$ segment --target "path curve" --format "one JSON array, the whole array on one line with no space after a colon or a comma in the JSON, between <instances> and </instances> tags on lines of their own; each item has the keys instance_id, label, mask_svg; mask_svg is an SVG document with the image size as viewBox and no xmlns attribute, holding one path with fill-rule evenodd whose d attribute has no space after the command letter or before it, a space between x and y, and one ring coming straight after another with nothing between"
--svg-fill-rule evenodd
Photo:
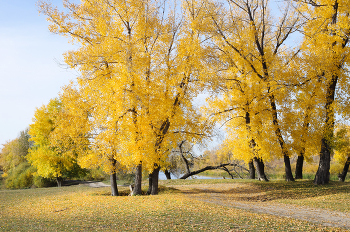
<instances>
[{"instance_id":1,"label":"path curve","mask_svg":"<svg viewBox=\"0 0 350 232\"><path fill-rule=\"evenodd\" d=\"M278 203L272 203L274 204L264 202L262 203L251 203L234 201L230 202L224 202L220 200L215 199L215 196L211 199L203 199L196 197L192 197L198 200L209 203L230 207L238 208L248 210L255 212L269 214L277 216L288 217L296 219L308 221L314 223L321 224L325 226L345 228L346 229L350 229L350 213L345 213L327 210L317 208L313 208L302 206Z\"/></svg>"},{"instance_id":2,"label":"path curve","mask_svg":"<svg viewBox=\"0 0 350 232\"><path fill-rule=\"evenodd\" d=\"M202 185L177 185L171 186L178 189L185 195L190 198L205 202L223 206L237 208L247 210L258 213L263 213L272 215L292 218L307 221L329 227L336 227L350 230L350 213L346 213L329 210L318 208L313 208L305 206L301 206L292 204L286 204L269 201L244 201L236 200L229 196L242 192L242 184L211 185ZM259 196L259 193L254 193L254 188L252 193L247 195L254 197ZM250 188L253 186L245 186ZM226 197L228 193L229 197Z\"/></svg>"}]
</instances>

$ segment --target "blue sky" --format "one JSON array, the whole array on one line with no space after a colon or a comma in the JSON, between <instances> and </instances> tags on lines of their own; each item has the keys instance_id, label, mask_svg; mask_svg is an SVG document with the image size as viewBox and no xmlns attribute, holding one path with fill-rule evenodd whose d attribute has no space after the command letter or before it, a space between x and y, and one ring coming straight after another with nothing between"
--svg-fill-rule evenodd
<instances>
[{"instance_id":1,"label":"blue sky","mask_svg":"<svg viewBox=\"0 0 350 232\"><path fill-rule=\"evenodd\" d=\"M73 48L64 37L50 33L48 29L48 23L43 15L39 15L36 4L37 0L0 0L0 110L0 149L4 143L17 137L20 131L24 130L31 123L36 108L48 103L51 98L57 97L61 87L77 77L77 72L65 69L58 64L63 62L63 53ZM53 5L62 5L62 0L52 0Z\"/></svg>"}]
</instances>

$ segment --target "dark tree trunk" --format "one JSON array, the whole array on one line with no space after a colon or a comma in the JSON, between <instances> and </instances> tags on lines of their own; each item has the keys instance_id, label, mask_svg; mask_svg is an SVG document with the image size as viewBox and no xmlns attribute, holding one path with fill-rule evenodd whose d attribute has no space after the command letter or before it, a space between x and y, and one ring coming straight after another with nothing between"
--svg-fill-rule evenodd
<instances>
[{"instance_id":1,"label":"dark tree trunk","mask_svg":"<svg viewBox=\"0 0 350 232\"><path fill-rule=\"evenodd\" d=\"M304 156L301 154L302 155L298 156L296 164L295 177L295 179L303 179L303 170Z\"/></svg>"},{"instance_id":2,"label":"dark tree trunk","mask_svg":"<svg viewBox=\"0 0 350 232\"><path fill-rule=\"evenodd\" d=\"M191 172L189 166L189 162L185 157L183 154L182 147L183 143L184 144L185 141L186 140L182 141L179 145L180 154L184 162L185 162L187 173L190 173Z\"/></svg>"},{"instance_id":3,"label":"dark tree trunk","mask_svg":"<svg viewBox=\"0 0 350 232\"><path fill-rule=\"evenodd\" d=\"M327 89L326 102L325 108L326 112L325 131L322 140L320 155L319 166L314 180L314 184L320 185L321 184L325 184L329 183L329 179L330 175L329 171L330 169L330 157L332 149L331 144L331 139L333 138L334 124L334 114L333 105L335 97L335 92L338 76L333 76L331 81Z\"/></svg>"},{"instance_id":4,"label":"dark tree trunk","mask_svg":"<svg viewBox=\"0 0 350 232\"><path fill-rule=\"evenodd\" d=\"M171 179L171 175L169 171L166 169L165 169L164 173L166 177L168 180Z\"/></svg>"},{"instance_id":5,"label":"dark tree trunk","mask_svg":"<svg viewBox=\"0 0 350 232\"><path fill-rule=\"evenodd\" d=\"M285 169L285 173L286 181L294 181L291 168L289 154L286 144L282 135L278 121L278 116L277 109L274 96L273 94L270 94L269 97L272 115L273 121L273 123L275 127L275 133L277 137L279 143L282 150L282 153L284 157Z\"/></svg>"},{"instance_id":6,"label":"dark tree trunk","mask_svg":"<svg viewBox=\"0 0 350 232\"><path fill-rule=\"evenodd\" d=\"M254 162L255 164L258 177L258 180L264 181L268 181L268 180L265 174L264 168L264 164L262 159L260 158L254 157Z\"/></svg>"},{"instance_id":7,"label":"dark tree trunk","mask_svg":"<svg viewBox=\"0 0 350 232\"><path fill-rule=\"evenodd\" d=\"M152 173L150 173L149 176L149 185L147 193L147 195L150 195L152 191L153 181L152 177Z\"/></svg>"},{"instance_id":8,"label":"dark tree trunk","mask_svg":"<svg viewBox=\"0 0 350 232\"><path fill-rule=\"evenodd\" d=\"M155 169L154 169L151 175L152 175L152 184L151 195L157 195L158 193L158 188L159 172L160 168L159 166Z\"/></svg>"},{"instance_id":9,"label":"dark tree trunk","mask_svg":"<svg viewBox=\"0 0 350 232\"><path fill-rule=\"evenodd\" d=\"M285 175L286 182L287 181L295 181L293 176L290 162L290 159L288 155L284 155L285 172L286 177Z\"/></svg>"},{"instance_id":10,"label":"dark tree trunk","mask_svg":"<svg viewBox=\"0 0 350 232\"><path fill-rule=\"evenodd\" d=\"M328 141L324 138L323 137L322 142L320 156L319 166L314 180L314 184L320 185L321 184L325 184L329 183L330 174L329 169L330 171L330 155L331 149L329 146Z\"/></svg>"},{"instance_id":11,"label":"dark tree trunk","mask_svg":"<svg viewBox=\"0 0 350 232\"><path fill-rule=\"evenodd\" d=\"M350 160L350 155L345 163L342 173L338 175L339 181L344 182L348 171L349 170Z\"/></svg>"},{"instance_id":12,"label":"dark tree trunk","mask_svg":"<svg viewBox=\"0 0 350 232\"><path fill-rule=\"evenodd\" d=\"M332 75L330 82L327 87L325 109L326 113L325 126L325 131L323 135L320 156L319 166L314 180L314 184L320 185L321 184L325 184L329 183L329 179L330 173L329 174L330 164L330 156L332 147L331 146L331 139L333 139L334 123L335 119L333 105L335 101L335 92L337 83L339 76L337 75ZM337 0L333 6L332 23L334 27L337 24L338 10L339 5ZM348 38L343 38L342 43L342 48L344 48L349 42ZM340 61L336 66L339 71L343 66L343 61ZM338 43L337 40L334 40L332 47ZM332 35L336 34L332 29Z\"/></svg>"},{"instance_id":13,"label":"dark tree trunk","mask_svg":"<svg viewBox=\"0 0 350 232\"><path fill-rule=\"evenodd\" d=\"M198 174L207 170L222 169L222 167L231 166L233 166L240 167L246 171L249 171L243 167L240 166L236 164L228 163L224 163L226 164L221 164L217 166L207 166L201 169L194 171L192 171L189 173L184 174L183 176L178 179L186 179L191 176Z\"/></svg>"},{"instance_id":14,"label":"dark tree trunk","mask_svg":"<svg viewBox=\"0 0 350 232\"><path fill-rule=\"evenodd\" d=\"M248 165L249 165L249 179L255 179L255 169L253 160L251 160Z\"/></svg>"},{"instance_id":15,"label":"dark tree trunk","mask_svg":"<svg viewBox=\"0 0 350 232\"><path fill-rule=\"evenodd\" d=\"M56 177L57 187L62 187L63 178L61 177Z\"/></svg>"},{"instance_id":16,"label":"dark tree trunk","mask_svg":"<svg viewBox=\"0 0 350 232\"><path fill-rule=\"evenodd\" d=\"M117 185L117 178L116 173L112 173L110 176L111 190L111 195L113 196L117 196L119 195Z\"/></svg>"},{"instance_id":17,"label":"dark tree trunk","mask_svg":"<svg viewBox=\"0 0 350 232\"><path fill-rule=\"evenodd\" d=\"M133 192L133 195L141 195L142 193L141 185L142 179L142 163L140 163L136 168L135 180L135 184Z\"/></svg>"}]
</instances>

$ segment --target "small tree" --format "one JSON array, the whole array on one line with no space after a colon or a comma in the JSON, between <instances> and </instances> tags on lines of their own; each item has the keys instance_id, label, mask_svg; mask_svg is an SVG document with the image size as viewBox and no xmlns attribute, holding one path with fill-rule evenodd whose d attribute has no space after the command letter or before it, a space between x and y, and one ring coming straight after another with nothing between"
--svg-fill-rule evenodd
<instances>
[{"instance_id":1,"label":"small tree","mask_svg":"<svg viewBox=\"0 0 350 232\"><path fill-rule=\"evenodd\" d=\"M59 123L63 106L59 99L52 99L46 107L45 105L35 111L33 122L30 126L29 133L34 144L26 157L28 160L37 170L36 174L46 178L55 178L59 188L62 184L63 176L69 175L70 170L76 172L76 168L80 168L76 165L77 159L76 161L77 156L75 150L66 150L59 146L53 146L51 135Z\"/></svg>"}]
</instances>

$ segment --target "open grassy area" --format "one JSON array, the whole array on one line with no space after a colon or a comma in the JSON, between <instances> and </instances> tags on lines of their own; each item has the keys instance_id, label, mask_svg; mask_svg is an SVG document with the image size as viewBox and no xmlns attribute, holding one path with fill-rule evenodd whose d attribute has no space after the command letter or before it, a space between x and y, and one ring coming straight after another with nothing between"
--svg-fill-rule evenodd
<instances>
[{"instance_id":1,"label":"open grassy area","mask_svg":"<svg viewBox=\"0 0 350 232\"><path fill-rule=\"evenodd\" d=\"M295 182L276 181L272 181L268 183L260 182L254 183L260 186L265 193L267 199L272 200L283 203L294 204L313 207L327 209L344 212L350 212L350 183L348 182L330 181L330 183L326 185L320 185L318 186L313 184L312 180L299 180Z\"/></svg>"},{"instance_id":2,"label":"open grassy area","mask_svg":"<svg viewBox=\"0 0 350 232\"><path fill-rule=\"evenodd\" d=\"M347 211L349 202L341 206L335 203L349 197L349 183L332 183L326 186L313 186L310 181L300 181L293 183L288 183L280 181L265 183L243 180L169 180L161 181L162 186L170 185L173 187L162 187L159 196L139 196L131 197L127 196L111 197L109 188L92 188L85 186L76 186L57 188L51 188L16 190L0 190L0 231L94 231L98 230L109 231L341 231L341 229L328 228L303 221L263 214L259 214L248 211L198 201L177 190L176 187L185 184L189 187L201 184L222 185L235 183L250 186L252 191L260 191L260 195L269 200L294 204L297 200L306 205L313 205L326 208L332 205L335 210ZM316 205L318 198L330 200ZM128 188L119 188L125 196L128 192Z\"/></svg>"}]
</instances>

